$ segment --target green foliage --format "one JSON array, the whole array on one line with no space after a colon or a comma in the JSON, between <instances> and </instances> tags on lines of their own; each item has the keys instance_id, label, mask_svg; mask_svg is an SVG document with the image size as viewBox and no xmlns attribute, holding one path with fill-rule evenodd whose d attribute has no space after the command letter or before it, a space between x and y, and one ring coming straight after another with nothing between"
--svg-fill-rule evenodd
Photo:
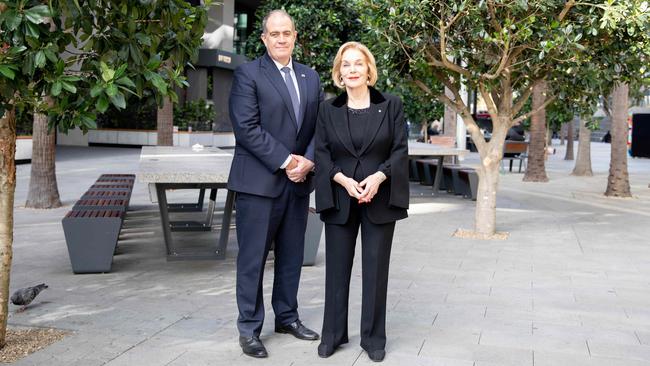
<instances>
[{"instance_id":1,"label":"green foliage","mask_svg":"<svg viewBox=\"0 0 650 366\"><path fill-rule=\"evenodd\" d=\"M384 37L366 27L362 39L363 43L367 46L376 58L378 73L378 81L376 87L380 90L399 96L403 101L405 117L414 125L421 125L429 123L435 120L443 120L444 114L444 104L437 99L429 90L442 90L443 86L429 73L426 78L421 78L417 81L423 84L424 88L418 85L412 75L410 75L407 68L400 69L394 68L391 62L396 53L401 51L387 41ZM359 7L362 9L362 18L366 20L375 16L372 8Z\"/></svg>"},{"instance_id":2,"label":"green foliage","mask_svg":"<svg viewBox=\"0 0 650 366\"><path fill-rule=\"evenodd\" d=\"M544 78L557 81L567 89L576 84L561 78L552 76L556 70L562 70L569 78L576 70L569 67L580 60L580 65L604 66L611 72L594 74L596 80L600 78L614 82L633 78L640 73L647 73L637 60L640 52L648 47L647 42L633 40L648 37L648 6L646 1L634 0L623 2L608 0L597 1L592 4L561 0L510 1L488 0L479 2L439 0L422 1L412 0L360 0L369 11L364 18L374 35L385 40L384 52L377 57L388 60L396 72L409 74L414 80L425 81L434 78L441 81L451 89L459 89L453 85L462 78L470 88L482 88L482 95L488 102L493 119L499 115L515 123L528 117L523 108L527 102L532 85L538 80ZM450 100L445 100L460 112L468 112L467 106L457 104ZM433 94L441 95L442 89L430 89ZM597 56L581 58L580 53ZM570 96L563 100L576 99Z\"/></svg>"},{"instance_id":3,"label":"green foliage","mask_svg":"<svg viewBox=\"0 0 650 366\"><path fill-rule=\"evenodd\" d=\"M156 130L156 118L157 106L154 99L144 99L142 103L129 103L125 109L118 109L111 104L105 113L98 115L97 122L99 128L131 129L146 130ZM187 130L191 126L193 131L212 131L212 123L216 115L213 105L202 99L200 100L187 102L174 108L174 125L179 127L179 130Z\"/></svg>"},{"instance_id":4,"label":"green foliage","mask_svg":"<svg viewBox=\"0 0 650 366\"><path fill-rule=\"evenodd\" d=\"M173 86L183 87L187 84L183 76L183 69L190 60L197 55L207 17L205 7L195 7L183 0L153 1L110 0L49 0L46 5L37 0L4 1L0 7L0 46L0 112L9 107L27 108L47 111L51 122L64 131L76 125L85 130L96 127L96 112L106 112L110 106L124 110L131 94L140 98L154 98L160 104L165 96L177 101ZM53 106L45 105L41 100L42 95L50 95L54 100Z\"/></svg>"},{"instance_id":5,"label":"green foliage","mask_svg":"<svg viewBox=\"0 0 650 366\"><path fill-rule=\"evenodd\" d=\"M392 78L380 79L377 88L388 92L398 96L402 99L404 107L404 112L407 120L414 124L420 125L430 123L435 120L442 120L444 116L444 104L439 101L432 95L425 92L407 77L396 77ZM381 71L387 71L387 68L382 68Z\"/></svg>"},{"instance_id":6,"label":"green foliage","mask_svg":"<svg viewBox=\"0 0 650 366\"><path fill-rule=\"evenodd\" d=\"M565 108L571 109L573 113L588 121L587 127L593 130L598 128L600 121L592 117L602 99L607 104L609 95L618 81L631 84L631 98L648 85L648 76L650 76L647 65L650 54L650 15L647 2L633 0L625 2L609 2L593 8L583 5L574 7L570 14L574 22L580 25L581 33L577 34L583 47L575 51L572 56L549 73L550 87L549 92L557 96ZM591 15L596 9L603 10L602 19L595 18ZM558 110L552 106L547 112L553 113Z\"/></svg>"},{"instance_id":7,"label":"green foliage","mask_svg":"<svg viewBox=\"0 0 650 366\"><path fill-rule=\"evenodd\" d=\"M284 9L294 18L298 35L294 52L295 60L314 68L319 74L323 85L326 91L333 92L338 92L331 79L331 70L334 57L339 47L347 41L357 41L361 39L362 26L359 20L359 11L353 2L341 0L325 1L316 2L311 0L268 0L263 2L256 12L255 29L249 38L246 47L246 55L250 58L256 58L264 54L265 48L261 39L262 18L270 11L276 9Z\"/></svg>"},{"instance_id":8,"label":"green foliage","mask_svg":"<svg viewBox=\"0 0 650 366\"><path fill-rule=\"evenodd\" d=\"M156 118L157 110L157 105L154 98L146 98L137 103L128 103L125 109L117 109L114 105L110 104L105 112L97 115L97 128L127 129L146 130L156 130L157 126Z\"/></svg>"},{"instance_id":9,"label":"green foliage","mask_svg":"<svg viewBox=\"0 0 650 366\"><path fill-rule=\"evenodd\" d=\"M33 132L33 111L22 109L24 110L18 110L16 114L16 132L17 136L31 136Z\"/></svg>"},{"instance_id":10,"label":"green foliage","mask_svg":"<svg viewBox=\"0 0 650 366\"><path fill-rule=\"evenodd\" d=\"M174 109L174 124L178 126L180 130L188 130L188 127L191 127L193 131L212 131L212 123L216 116L213 104L208 104L203 98L195 101L188 101L183 105Z\"/></svg>"},{"instance_id":11,"label":"green foliage","mask_svg":"<svg viewBox=\"0 0 650 366\"><path fill-rule=\"evenodd\" d=\"M574 117L574 107L570 101L558 98L556 98L552 103L547 106L546 111L546 119L547 125L551 131L559 131L562 125L572 121Z\"/></svg>"}]
</instances>

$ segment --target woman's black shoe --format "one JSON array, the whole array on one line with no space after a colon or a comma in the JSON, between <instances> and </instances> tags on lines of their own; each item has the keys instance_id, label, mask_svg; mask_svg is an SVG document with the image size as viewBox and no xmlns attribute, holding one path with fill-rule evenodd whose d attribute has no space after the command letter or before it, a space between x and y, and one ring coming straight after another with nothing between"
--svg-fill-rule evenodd
<instances>
[{"instance_id":1,"label":"woman's black shoe","mask_svg":"<svg viewBox=\"0 0 650 366\"><path fill-rule=\"evenodd\" d=\"M318 353L319 357L323 358L327 358L331 356L335 351L335 347L322 343L318 345Z\"/></svg>"},{"instance_id":2,"label":"woman's black shoe","mask_svg":"<svg viewBox=\"0 0 650 366\"><path fill-rule=\"evenodd\" d=\"M380 362L384 360L385 356L385 350L381 349L382 350L367 351L368 356L372 361L376 362Z\"/></svg>"}]
</instances>

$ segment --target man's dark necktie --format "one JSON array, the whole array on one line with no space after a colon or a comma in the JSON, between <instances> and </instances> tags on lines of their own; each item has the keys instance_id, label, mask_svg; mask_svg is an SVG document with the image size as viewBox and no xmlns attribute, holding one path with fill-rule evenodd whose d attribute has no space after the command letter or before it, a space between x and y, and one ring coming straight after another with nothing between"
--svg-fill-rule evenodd
<instances>
[{"instance_id":1,"label":"man's dark necktie","mask_svg":"<svg viewBox=\"0 0 650 366\"><path fill-rule=\"evenodd\" d=\"M298 127L300 127L300 104L297 92L293 82L293 79L291 75L291 69L288 67L284 67L281 69L284 74L284 79L290 96L294 111Z\"/></svg>"}]
</instances>

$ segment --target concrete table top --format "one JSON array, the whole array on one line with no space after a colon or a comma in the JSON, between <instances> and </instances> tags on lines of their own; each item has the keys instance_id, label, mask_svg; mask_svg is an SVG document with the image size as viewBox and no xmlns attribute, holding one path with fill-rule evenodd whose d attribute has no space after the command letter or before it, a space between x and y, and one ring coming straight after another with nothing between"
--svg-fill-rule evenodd
<instances>
[{"instance_id":1,"label":"concrete table top","mask_svg":"<svg viewBox=\"0 0 650 366\"><path fill-rule=\"evenodd\" d=\"M462 156L466 155L470 151L462 149L453 148L432 144L417 142L413 142L409 141L408 144L408 152L409 156Z\"/></svg>"},{"instance_id":2,"label":"concrete table top","mask_svg":"<svg viewBox=\"0 0 650 366\"><path fill-rule=\"evenodd\" d=\"M141 151L139 168L137 173L138 181L144 183L227 183L233 154L220 149L211 147L200 150L194 150L190 147L144 146Z\"/></svg>"}]
</instances>

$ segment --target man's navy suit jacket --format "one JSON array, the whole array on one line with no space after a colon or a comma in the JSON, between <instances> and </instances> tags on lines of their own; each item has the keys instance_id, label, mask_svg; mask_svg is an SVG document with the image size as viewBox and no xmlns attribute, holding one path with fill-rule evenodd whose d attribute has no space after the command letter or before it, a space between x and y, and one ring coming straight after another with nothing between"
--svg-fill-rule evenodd
<instances>
[{"instance_id":1,"label":"man's navy suit jacket","mask_svg":"<svg viewBox=\"0 0 650 366\"><path fill-rule=\"evenodd\" d=\"M267 197L278 197L288 183L297 195L308 195L313 189L311 175L302 183L293 183L287 177L285 171L280 168L290 154L302 155L312 161L314 160L314 133L319 104L322 99L320 80L317 72L302 64L293 61L293 67L299 88L300 98L300 122L296 118L290 96L282 74L278 69L269 55L265 55L239 67L235 71L229 102L230 116L236 140L235 151L228 182L228 189L235 191Z\"/></svg>"}]
</instances>

